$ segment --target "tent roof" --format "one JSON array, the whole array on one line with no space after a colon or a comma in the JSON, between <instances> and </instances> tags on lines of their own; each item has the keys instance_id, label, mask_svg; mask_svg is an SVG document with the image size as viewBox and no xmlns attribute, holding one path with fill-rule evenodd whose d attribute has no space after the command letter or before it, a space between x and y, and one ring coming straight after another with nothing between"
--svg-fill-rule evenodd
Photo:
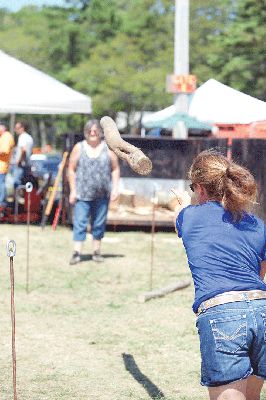
<instances>
[{"instance_id":1,"label":"tent roof","mask_svg":"<svg viewBox=\"0 0 266 400\"><path fill-rule=\"evenodd\" d=\"M188 114L202 121L207 121L213 123L224 123L247 124L258 121L266 120L266 103L248 95L231 88L211 78L197 89L191 101Z\"/></svg>"},{"instance_id":2,"label":"tent roof","mask_svg":"<svg viewBox=\"0 0 266 400\"><path fill-rule=\"evenodd\" d=\"M248 124L253 122L266 120L266 103L229 87L213 79L210 79L196 90L190 102L188 114L180 113L176 112L175 106L173 105L154 113L147 113L143 116L142 121L143 126L147 128L159 127L172 129L179 121L184 121L188 128L211 129L211 125L217 123L234 124Z\"/></svg>"},{"instance_id":3,"label":"tent roof","mask_svg":"<svg viewBox=\"0 0 266 400\"><path fill-rule=\"evenodd\" d=\"M76 91L46 74L8 55L0 50L0 86L1 90L0 103L0 113L44 114L61 114L80 113L87 114L91 113L91 98Z\"/></svg>"},{"instance_id":4,"label":"tent roof","mask_svg":"<svg viewBox=\"0 0 266 400\"><path fill-rule=\"evenodd\" d=\"M159 111L155 112L145 112L142 118L142 124L145 126L151 122L157 122L174 115L176 111L174 105L172 105L170 106L165 108Z\"/></svg>"},{"instance_id":5,"label":"tent roof","mask_svg":"<svg viewBox=\"0 0 266 400\"><path fill-rule=\"evenodd\" d=\"M173 105L157 112L152 113L148 113L142 117L142 125L147 128L158 128L173 129L178 123L180 121L184 122L187 128L211 130L212 126L206 122L202 122L195 118L190 116L186 113L177 112L175 106Z\"/></svg>"}]
</instances>

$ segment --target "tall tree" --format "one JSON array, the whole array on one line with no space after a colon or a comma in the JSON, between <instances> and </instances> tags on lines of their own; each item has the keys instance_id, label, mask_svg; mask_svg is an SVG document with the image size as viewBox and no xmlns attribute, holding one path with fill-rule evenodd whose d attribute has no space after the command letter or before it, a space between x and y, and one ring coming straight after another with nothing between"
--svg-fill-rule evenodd
<instances>
[{"instance_id":1,"label":"tall tree","mask_svg":"<svg viewBox=\"0 0 266 400\"><path fill-rule=\"evenodd\" d=\"M58 7L50 7L44 8L40 11L37 7L25 7L16 13L7 13L2 19L2 24L0 24L0 34L1 48L10 54L35 67L60 79L65 79L65 71L79 62L81 54L79 47L80 40L79 37L80 33L78 25L73 21L72 14L72 10Z\"/></svg>"},{"instance_id":2,"label":"tall tree","mask_svg":"<svg viewBox=\"0 0 266 400\"><path fill-rule=\"evenodd\" d=\"M235 0L195 0L190 2L190 30L189 34L190 40L190 71L197 76L198 82L200 84L211 78L216 78L216 71L214 71L212 66L209 62L209 57L213 55L218 57L223 61L223 55L219 50L215 38L220 37L232 22L232 20L235 16Z\"/></svg>"},{"instance_id":3,"label":"tall tree","mask_svg":"<svg viewBox=\"0 0 266 400\"><path fill-rule=\"evenodd\" d=\"M105 40L98 41L90 57L70 72L70 78L78 89L90 93L93 97L93 108L96 115L104 112L113 113L119 111L127 112L144 109L155 109L163 107L172 100L165 90L165 84L166 74L173 71L173 28L173 10L170 6L170 1L159 2L152 0L136 0L136 3L127 2L120 0L118 18L120 22L119 29L115 36L107 35Z\"/></svg>"},{"instance_id":4,"label":"tall tree","mask_svg":"<svg viewBox=\"0 0 266 400\"><path fill-rule=\"evenodd\" d=\"M65 0L66 5L69 5L82 11L84 11L89 5L91 0Z\"/></svg>"},{"instance_id":5,"label":"tall tree","mask_svg":"<svg viewBox=\"0 0 266 400\"><path fill-rule=\"evenodd\" d=\"M165 88L166 75L173 72L174 64L174 0L169 0L65 0L66 7L25 7L14 14L0 8L0 40L2 49L92 97L94 114L99 116L106 113L113 115L118 111L156 110L172 103L172 96L166 93ZM190 72L197 75L199 84L210 78L214 78L254 96L265 99L265 62L264 58L265 28L265 0L190 0ZM70 116L66 122L72 129L81 124L76 117ZM59 130L67 129L62 117Z\"/></svg>"},{"instance_id":6,"label":"tall tree","mask_svg":"<svg viewBox=\"0 0 266 400\"><path fill-rule=\"evenodd\" d=\"M226 84L230 85L239 90L266 101L266 69L265 54L266 32L265 28L266 22L266 4L264 0L240 0L234 20L221 35L213 39L212 43L219 49L216 53L212 53L208 56L209 64L216 73L218 78Z\"/></svg>"},{"instance_id":7,"label":"tall tree","mask_svg":"<svg viewBox=\"0 0 266 400\"><path fill-rule=\"evenodd\" d=\"M82 7L73 8L72 19L79 28L81 34L79 37L80 51L83 58L89 58L95 48L100 42L109 40L115 36L119 30L120 24L119 10L117 5L116 0L84 0ZM69 0L69 3L73 4L81 2Z\"/></svg>"}]
</instances>

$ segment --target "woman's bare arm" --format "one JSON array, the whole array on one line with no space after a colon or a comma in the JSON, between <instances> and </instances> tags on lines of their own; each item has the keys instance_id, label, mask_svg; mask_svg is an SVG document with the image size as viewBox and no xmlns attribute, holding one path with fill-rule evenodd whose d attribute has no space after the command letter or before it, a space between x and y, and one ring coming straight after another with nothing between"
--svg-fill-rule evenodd
<instances>
[{"instance_id":1,"label":"woman's bare arm","mask_svg":"<svg viewBox=\"0 0 266 400\"><path fill-rule=\"evenodd\" d=\"M116 155L113 151L109 150L110 157L111 161L111 166L112 172L111 170L112 178L112 186L111 201L113 201L117 199L119 192L119 188L120 170L119 161L117 156Z\"/></svg>"},{"instance_id":2,"label":"woman's bare arm","mask_svg":"<svg viewBox=\"0 0 266 400\"><path fill-rule=\"evenodd\" d=\"M264 280L266 272L266 261L262 261L261 264L261 266L260 277Z\"/></svg>"},{"instance_id":3,"label":"woman's bare arm","mask_svg":"<svg viewBox=\"0 0 266 400\"><path fill-rule=\"evenodd\" d=\"M76 181L75 183L76 175L76 170L80 155L80 145L78 142L74 147L70 155L68 170L68 177L70 189L70 194L69 198L70 204L74 204L76 200Z\"/></svg>"},{"instance_id":4,"label":"woman's bare arm","mask_svg":"<svg viewBox=\"0 0 266 400\"><path fill-rule=\"evenodd\" d=\"M174 194L176 198L177 203L174 210L174 214L173 221L175 229L177 232L176 225L176 220L180 212L186 207L191 204L191 198L187 191L182 192L178 192L174 189L171 189L171 190Z\"/></svg>"}]
</instances>

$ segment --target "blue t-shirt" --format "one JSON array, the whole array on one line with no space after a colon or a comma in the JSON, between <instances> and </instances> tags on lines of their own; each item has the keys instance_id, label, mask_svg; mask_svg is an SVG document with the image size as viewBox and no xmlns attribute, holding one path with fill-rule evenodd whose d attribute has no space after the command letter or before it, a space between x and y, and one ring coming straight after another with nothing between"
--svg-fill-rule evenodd
<instances>
[{"instance_id":1,"label":"blue t-shirt","mask_svg":"<svg viewBox=\"0 0 266 400\"><path fill-rule=\"evenodd\" d=\"M260 277L260 262L266 259L266 226L260 218L246 213L240 222L234 223L229 212L225 210L219 202L213 201L209 201L203 204L194 206L188 206L181 211L176 221L176 227L178 231L178 236L182 238L186 252L189 266L192 274L195 290L195 301L193 305L193 311L196 312L201 302L220 294L228 291L251 290L255 289L266 290L266 285Z\"/></svg>"}]
</instances>

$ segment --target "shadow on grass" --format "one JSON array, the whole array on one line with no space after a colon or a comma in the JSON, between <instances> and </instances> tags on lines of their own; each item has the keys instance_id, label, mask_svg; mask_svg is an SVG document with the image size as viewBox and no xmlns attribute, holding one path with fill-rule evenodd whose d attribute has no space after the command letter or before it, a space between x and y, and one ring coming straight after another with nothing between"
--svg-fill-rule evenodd
<instances>
[{"instance_id":1,"label":"shadow on grass","mask_svg":"<svg viewBox=\"0 0 266 400\"><path fill-rule=\"evenodd\" d=\"M132 375L134 379L144 387L148 394L152 399L164 399L165 397L162 391L146 376L141 372L136 363L133 356L130 354L123 353L122 355L125 367L128 372Z\"/></svg>"},{"instance_id":2,"label":"shadow on grass","mask_svg":"<svg viewBox=\"0 0 266 400\"><path fill-rule=\"evenodd\" d=\"M124 255L120 254L102 254L102 256L104 259L113 258L121 258L125 257ZM90 254L84 254L82 255L81 256L81 261L79 262L90 261L92 260L92 255Z\"/></svg>"}]
</instances>

